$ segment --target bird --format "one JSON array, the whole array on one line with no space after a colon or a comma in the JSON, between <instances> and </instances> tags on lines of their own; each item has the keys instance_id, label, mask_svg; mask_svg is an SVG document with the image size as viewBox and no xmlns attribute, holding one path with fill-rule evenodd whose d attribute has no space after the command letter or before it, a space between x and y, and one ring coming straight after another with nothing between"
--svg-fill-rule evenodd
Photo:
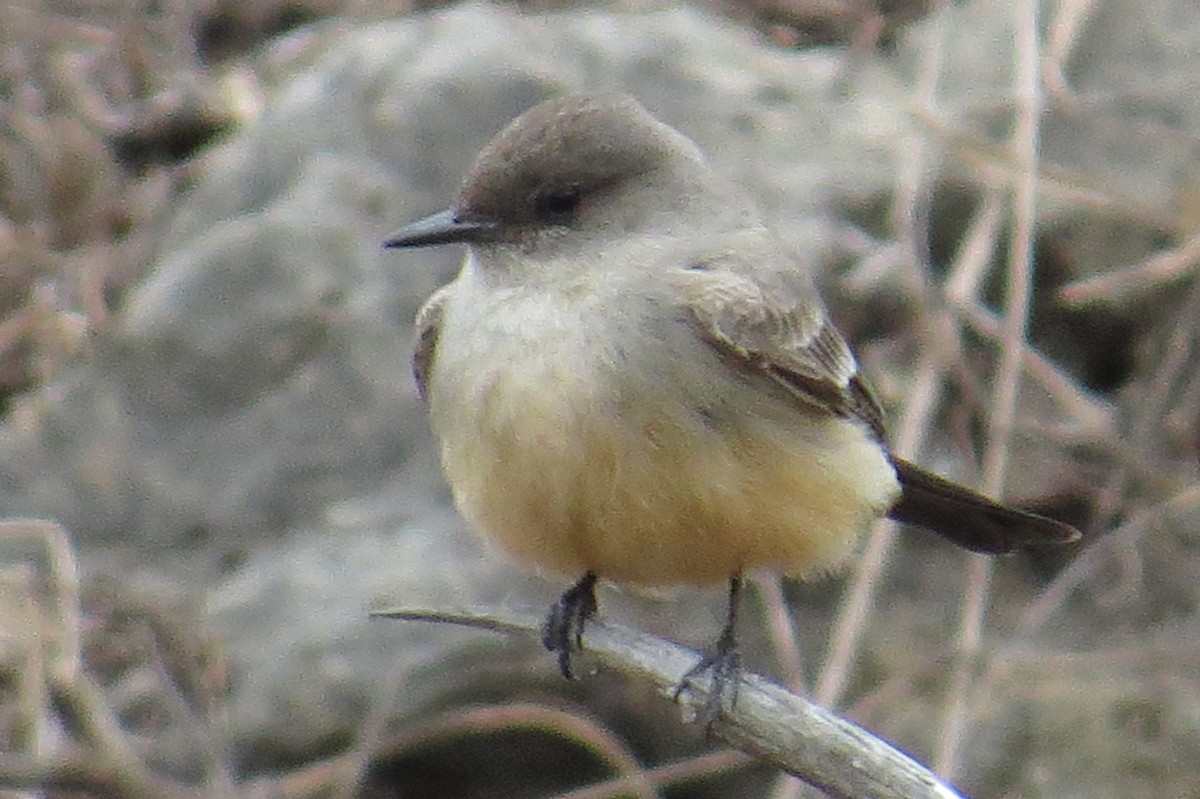
<instances>
[{"instance_id":1,"label":"bird","mask_svg":"<svg viewBox=\"0 0 1200 799\"><path fill-rule=\"evenodd\" d=\"M518 116L479 152L449 209L402 227L383 243L388 249L464 244L467 251L457 278L435 292L417 314L412 370L429 415L455 505L469 524L521 563L576 580L547 613L541 640L568 679L588 621L598 613L596 586L601 579L639 588L727 585L726 621L716 642L680 680L675 697L706 675L710 681L704 716L711 723L735 698L742 664L735 629L743 579L754 569L802 579L832 573L848 564L869 524L883 515L929 529L969 551L993 554L1076 541L1081 534L1067 523L1007 506L926 470L891 452L881 406L816 291L811 267L781 243L745 195L710 167L697 145L624 93L566 93L542 102Z\"/></svg>"}]
</instances>

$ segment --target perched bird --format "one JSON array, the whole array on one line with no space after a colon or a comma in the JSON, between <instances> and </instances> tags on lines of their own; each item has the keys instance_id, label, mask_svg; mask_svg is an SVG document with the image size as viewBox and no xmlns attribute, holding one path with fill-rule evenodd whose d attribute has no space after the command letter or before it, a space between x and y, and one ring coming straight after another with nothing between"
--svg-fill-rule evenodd
<instances>
[{"instance_id":1,"label":"perched bird","mask_svg":"<svg viewBox=\"0 0 1200 799\"><path fill-rule=\"evenodd\" d=\"M570 94L541 103L516 119L480 152L451 209L403 228L386 241L387 248L465 243L468 250L458 278L435 293L418 314L414 374L428 410L457 508L472 525L521 562L580 578L551 609L542 636L566 677L587 621L597 611L597 579L638 586L729 584L728 620L714 649L681 679L680 689L707 672L712 678L707 715L710 721L735 694L740 664L734 630L742 574L756 568L802 578L835 570L851 557L866 526L881 515L921 525L974 552L1005 553L1024 546L1067 543L1080 535L1065 523L1006 507L891 454L881 411L844 339L830 322L807 266L788 253L740 193L711 170L694 144L627 96Z\"/></svg>"}]
</instances>

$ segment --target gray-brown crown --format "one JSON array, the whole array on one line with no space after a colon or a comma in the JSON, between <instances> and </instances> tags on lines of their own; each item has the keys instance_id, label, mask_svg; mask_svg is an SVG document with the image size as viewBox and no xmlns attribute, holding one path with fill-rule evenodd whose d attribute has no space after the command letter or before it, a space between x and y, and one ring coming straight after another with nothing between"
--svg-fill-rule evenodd
<instances>
[{"instance_id":1,"label":"gray-brown crown","mask_svg":"<svg viewBox=\"0 0 1200 799\"><path fill-rule=\"evenodd\" d=\"M513 225L553 223L557 214L564 217L575 210L574 205L648 173L682 156L694 158L691 147L680 146L686 140L652 117L638 102L625 95L568 94L539 104L516 118L480 152L462 187L454 209L456 219Z\"/></svg>"}]
</instances>

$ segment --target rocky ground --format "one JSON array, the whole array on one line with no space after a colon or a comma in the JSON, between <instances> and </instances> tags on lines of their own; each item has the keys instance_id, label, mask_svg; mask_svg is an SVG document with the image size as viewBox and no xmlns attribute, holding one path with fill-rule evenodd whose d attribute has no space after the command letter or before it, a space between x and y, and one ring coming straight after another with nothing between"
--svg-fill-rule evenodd
<instances>
[{"instance_id":1,"label":"rocky ground","mask_svg":"<svg viewBox=\"0 0 1200 799\"><path fill-rule=\"evenodd\" d=\"M523 573L477 541L452 511L408 369L411 316L454 270L458 252L384 253L378 243L399 224L446 206L474 152L513 116L546 95L573 88L626 90L699 143L716 166L745 188L819 281L889 410L896 446L941 471L1080 525L1088 540L1074 551L1003 558L989 570L918 532L871 539L878 566L798 586L763 578L746 607L748 665L803 690L950 774L969 796L1192 796L1200 771L1197 703L1200 403L1200 18L1188 0L1058 3L1034 22L1014 4L855 3L619 4L564 8L475 4L416 9L398 4L44 3L0 8L0 626L5 632L0 679L0 786L50 786L50 795L177 796L197 787L222 796L552 796L623 773L644 774L643 796L788 796L774 770L722 753L646 685L602 669L568 685L534 641L367 618L372 607L545 606L563 584ZM650 599L604 590L606 615L698 647L720 626L722 596L700 591ZM1035 266L1025 354L1005 358L1024 315L1006 301L1024 262ZM1010 437L995 427L1017 375L1021 383ZM1041 114L1021 87L1040 86Z\"/></svg>"}]
</instances>

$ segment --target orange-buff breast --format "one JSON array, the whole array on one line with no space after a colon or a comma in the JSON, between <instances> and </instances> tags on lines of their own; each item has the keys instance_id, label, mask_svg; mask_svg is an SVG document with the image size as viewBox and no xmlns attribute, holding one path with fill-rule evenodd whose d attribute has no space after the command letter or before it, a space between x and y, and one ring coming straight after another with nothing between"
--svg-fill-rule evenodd
<instances>
[{"instance_id":1,"label":"orange-buff breast","mask_svg":"<svg viewBox=\"0 0 1200 799\"><path fill-rule=\"evenodd\" d=\"M560 374L557 381L522 381L511 372L498 372L466 402L453 402L454 412L443 415L440 432L444 468L460 511L473 525L518 561L573 577L590 570L607 579L640 586L714 585L743 570L761 568L797 577L837 569L852 554L865 527L888 508L899 492L895 474L884 453L861 428L847 421L788 406L764 414L749 406L723 420L705 417L662 393L651 392L622 408L595 401L585 381Z\"/></svg>"}]
</instances>

